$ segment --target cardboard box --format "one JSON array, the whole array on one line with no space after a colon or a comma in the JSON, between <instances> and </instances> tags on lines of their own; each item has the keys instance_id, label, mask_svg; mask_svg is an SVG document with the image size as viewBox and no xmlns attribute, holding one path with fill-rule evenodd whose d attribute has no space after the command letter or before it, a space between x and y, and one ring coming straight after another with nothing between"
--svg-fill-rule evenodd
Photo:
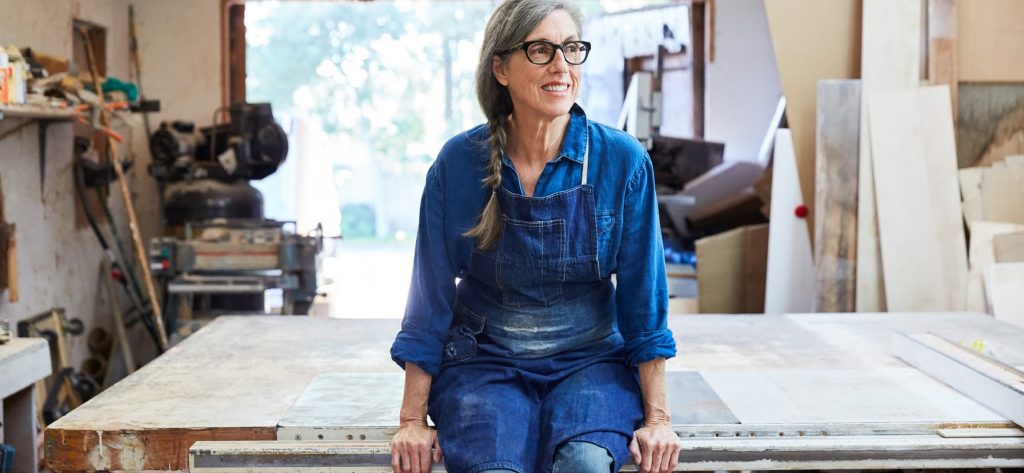
<instances>
[{"instance_id":1,"label":"cardboard box","mask_svg":"<svg viewBox=\"0 0 1024 473\"><path fill-rule=\"evenodd\" d=\"M720 314L737 313L759 314L764 312L765 281L766 277L768 238L768 224L758 224L739 228L701 239L696 242L697 263L698 305L700 313L716 313Z\"/></svg>"}]
</instances>

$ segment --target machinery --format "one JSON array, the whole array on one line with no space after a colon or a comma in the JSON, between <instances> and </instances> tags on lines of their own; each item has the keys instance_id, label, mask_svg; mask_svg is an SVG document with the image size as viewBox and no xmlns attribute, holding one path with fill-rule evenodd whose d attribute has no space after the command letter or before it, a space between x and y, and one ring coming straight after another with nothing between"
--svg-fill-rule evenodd
<instances>
[{"instance_id":1,"label":"machinery","mask_svg":"<svg viewBox=\"0 0 1024 473\"><path fill-rule=\"evenodd\" d=\"M307 314L317 292L317 277L322 246L322 230L310 236L297 235L293 224L264 218L262 194L250 184L250 180L261 179L273 173L286 158L289 143L284 130L274 121L270 104L239 103L228 108L229 122L197 129L193 123L181 121L163 122L150 141L153 158L149 171L162 185L163 207L167 234L150 242L150 264L155 276L164 282L167 294L167 319L171 330L181 310L210 315L226 313L264 313L265 292L272 288L282 292L282 314Z\"/></svg>"}]
</instances>

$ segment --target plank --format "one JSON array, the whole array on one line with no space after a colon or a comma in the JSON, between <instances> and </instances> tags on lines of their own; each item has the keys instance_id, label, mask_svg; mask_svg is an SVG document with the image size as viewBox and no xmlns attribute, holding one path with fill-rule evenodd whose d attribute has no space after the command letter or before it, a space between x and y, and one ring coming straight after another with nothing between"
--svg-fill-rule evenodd
<instances>
[{"instance_id":1,"label":"plank","mask_svg":"<svg viewBox=\"0 0 1024 473\"><path fill-rule=\"evenodd\" d=\"M1024 82L1024 48L1020 48L1019 44L1024 44L1024 28L1019 20L1024 17L1024 3L1017 0L990 0L980 1L959 1L957 14L959 22L959 79L964 82Z\"/></svg>"},{"instance_id":2,"label":"plank","mask_svg":"<svg viewBox=\"0 0 1024 473\"><path fill-rule=\"evenodd\" d=\"M915 334L897 333L892 336L896 356L925 373L943 382L981 404L1020 425L1024 425L1024 372L994 361L984 356L943 339L933 334Z\"/></svg>"},{"instance_id":3,"label":"plank","mask_svg":"<svg viewBox=\"0 0 1024 473\"><path fill-rule=\"evenodd\" d=\"M771 208L769 228L764 310L765 314L803 313L811 311L814 294L809 288L813 288L815 276L810 242L805 218L796 215L795 209L803 203L791 132L787 129L776 130L770 204Z\"/></svg>"},{"instance_id":4,"label":"plank","mask_svg":"<svg viewBox=\"0 0 1024 473\"><path fill-rule=\"evenodd\" d=\"M996 235L993 240L993 249L995 262L1024 262L1024 232Z\"/></svg>"},{"instance_id":5,"label":"plank","mask_svg":"<svg viewBox=\"0 0 1024 473\"><path fill-rule=\"evenodd\" d=\"M1018 223L1024 224L1024 205L1020 205L1024 200L1024 168L1014 166L997 169L993 168L983 169L981 177L981 205L982 216L985 220Z\"/></svg>"},{"instance_id":6,"label":"plank","mask_svg":"<svg viewBox=\"0 0 1024 473\"><path fill-rule=\"evenodd\" d=\"M984 279L985 269L988 265L996 262L993 241L999 235L1020 231L1024 231L1024 225L1001 222L976 221L972 224L968 255L969 268L967 292L967 310L982 312L988 312L987 308Z\"/></svg>"},{"instance_id":7,"label":"plank","mask_svg":"<svg viewBox=\"0 0 1024 473\"><path fill-rule=\"evenodd\" d=\"M931 435L902 436L820 437L716 438L681 438L679 459L672 471L794 470L837 469L917 469L1003 467L1024 466L1024 451L1019 438L947 438ZM309 442L274 442L200 442L191 447L189 470L194 473L290 473L303 472L346 473L390 473L390 445L384 442L340 442L323 441ZM636 465L628 461L621 471L628 472L637 471ZM430 472L446 472L442 465L432 465Z\"/></svg>"},{"instance_id":8,"label":"plank","mask_svg":"<svg viewBox=\"0 0 1024 473\"><path fill-rule=\"evenodd\" d=\"M923 11L921 0L863 0L861 50L862 104L859 153L857 263L856 307L859 312L886 311L886 296L875 199L875 189L873 148L870 143L868 102L876 93L918 86L920 78L920 59Z\"/></svg>"},{"instance_id":9,"label":"plank","mask_svg":"<svg viewBox=\"0 0 1024 473\"><path fill-rule=\"evenodd\" d=\"M274 440L277 423L311 379L324 371L350 371L399 372L399 368L386 356L399 320L346 320L309 318L305 317L220 317L169 351L49 426L45 432L48 464L51 469L69 471L186 469L189 444L201 440Z\"/></svg>"},{"instance_id":10,"label":"plank","mask_svg":"<svg viewBox=\"0 0 1024 473\"><path fill-rule=\"evenodd\" d=\"M817 218L816 191L816 136L817 84L824 79L850 79L860 77L860 0L832 0L825 2L808 2L804 0L773 0L764 2L781 86L787 101L786 117L794 143L794 149L803 199L811 212L808 217L808 230L812 231L816 225Z\"/></svg>"},{"instance_id":11,"label":"plank","mask_svg":"<svg viewBox=\"0 0 1024 473\"><path fill-rule=\"evenodd\" d=\"M239 440L255 437L274 439L278 424L314 377L327 373L401 373L386 354L400 326L400 319L325 319L310 317L221 317L157 359L51 425L46 432L47 461L62 471L137 470L137 465L158 470L185 469L189 444L202 439ZM824 420L817 425L858 417L852 412L879 413L876 387L862 394L862 385L886 385L890 398L916 397L919 392L947 392L942 384L928 377L904 376L905 364L891 355L891 332L933 330L939 335L966 343L980 339L1007 364L1024 367L1024 329L978 314L936 312L926 315L906 313L866 314L793 314L776 317L757 315L698 315L669 318L669 328L683 340L678 356L666 362L669 372L697 372L738 420L741 416L709 378L709 373L735 371L784 373L796 379L805 369L810 380L844 379L849 389L835 396L792 396L784 412L838 412L842 418ZM936 415L949 405L923 400L914 409L926 418L917 420L962 426L1007 428L1005 418L979 426L969 410L960 410L947 416ZM756 406L757 395L748 395L744 409L770 412L777 408L769 397ZM811 428L804 424L788 423L775 427L786 436ZM677 381L701 390L692 375L684 374ZM761 390L776 389L756 387L762 378L748 378L745 386ZM840 403L848 411L818 406L823 403ZM802 388L810 393L822 387L806 381ZM693 406L692 416L712 415ZM743 425L743 432L762 427ZM950 403L966 403L964 399L954 397ZM744 385L732 389L742 394Z\"/></svg>"},{"instance_id":12,"label":"plank","mask_svg":"<svg viewBox=\"0 0 1024 473\"><path fill-rule=\"evenodd\" d=\"M48 345L43 338L18 337L10 339L7 343L0 344L0 405L4 398L11 395L49 375L52 370Z\"/></svg>"},{"instance_id":13,"label":"plank","mask_svg":"<svg viewBox=\"0 0 1024 473\"><path fill-rule=\"evenodd\" d=\"M310 383L278 423L277 440L314 440L341 441L345 440L388 441L397 430L403 391L404 373L326 373L318 376ZM712 424L726 426L738 424L739 420L696 371L673 371L666 373L666 390L668 407L675 424Z\"/></svg>"},{"instance_id":14,"label":"plank","mask_svg":"<svg viewBox=\"0 0 1024 473\"><path fill-rule=\"evenodd\" d=\"M963 216L964 220L970 229L973 222L984 220L981 197L982 192L981 187L982 175L984 168L975 167L959 169L958 176L962 198Z\"/></svg>"},{"instance_id":15,"label":"plank","mask_svg":"<svg viewBox=\"0 0 1024 473\"><path fill-rule=\"evenodd\" d=\"M958 61L957 38L957 0L928 0L927 7L928 57L928 75L929 83L933 85L949 85L952 108L952 115L955 129L957 124L958 102Z\"/></svg>"},{"instance_id":16,"label":"plank","mask_svg":"<svg viewBox=\"0 0 1024 473\"><path fill-rule=\"evenodd\" d=\"M980 437L984 438L999 437L1024 437L1024 431L1019 428L977 428L975 429L939 429L939 435L948 438L962 438L971 437L976 438Z\"/></svg>"},{"instance_id":17,"label":"plank","mask_svg":"<svg viewBox=\"0 0 1024 473\"><path fill-rule=\"evenodd\" d=\"M860 80L825 80L818 83L816 137L816 180L814 249L815 253L815 297L813 311L818 312L852 312L856 310L856 266L857 208L860 111Z\"/></svg>"},{"instance_id":18,"label":"plank","mask_svg":"<svg viewBox=\"0 0 1024 473\"><path fill-rule=\"evenodd\" d=\"M696 241L698 292L698 306L701 313L763 313L768 236L768 225L762 224L742 227Z\"/></svg>"},{"instance_id":19,"label":"plank","mask_svg":"<svg viewBox=\"0 0 1024 473\"><path fill-rule=\"evenodd\" d=\"M956 159L952 126L949 111L948 90L944 85L891 92L878 92L870 99L872 155L877 157L875 174L881 247L885 281L886 305L893 311L964 310L967 280L966 242L960 215L962 211L958 194Z\"/></svg>"},{"instance_id":20,"label":"plank","mask_svg":"<svg viewBox=\"0 0 1024 473\"><path fill-rule=\"evenodd\" d=\"M1024 263L994 263L985 268L985 287L991 309L995 318L1024 328Z\"/></svg>"}]
</instances>

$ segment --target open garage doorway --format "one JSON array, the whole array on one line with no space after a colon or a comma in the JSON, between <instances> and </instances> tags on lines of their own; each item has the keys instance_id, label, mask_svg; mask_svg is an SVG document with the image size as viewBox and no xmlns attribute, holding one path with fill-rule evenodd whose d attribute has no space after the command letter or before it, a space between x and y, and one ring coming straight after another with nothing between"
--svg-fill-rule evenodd
<instances>
[{"instance_id":1,"label":"open garage doorway","mask_svg":"<svg viewBox=\"0 0 1024 473\"><path fill-rule=\"evenodd\" d=\"M249 1L245 3L247 101L271 103L291 142L289 158L276 174L253 184L264 193L267 218L296 221L299 232L309 232L322 225L325 236L344 236L325 245L322 293L310 313L335 317L402 317L410 278L420 199L425 175L446 139L483 121L475 96L473 79L485 23L498 1L447 1L365 2ZM644 0L578 1L588 18L595 19L612 12L641 9L663 2ZM621 107L621 97L587 97L586 84L581 102L593 101L590 118L613 122ZM618 50L610 54L611 69L596 67L621 87L623 58ZM595 77L596 87L604 88L608 81Z\"/></svg>"}]
</instances>

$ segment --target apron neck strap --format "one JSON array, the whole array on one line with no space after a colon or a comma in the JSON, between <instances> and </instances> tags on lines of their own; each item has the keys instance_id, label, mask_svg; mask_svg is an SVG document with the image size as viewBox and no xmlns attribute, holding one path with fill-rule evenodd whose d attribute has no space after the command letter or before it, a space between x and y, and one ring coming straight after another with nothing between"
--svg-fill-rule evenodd
<instances>
[{"instance_id":1,"label":"apron neck strap","mask_svg":"<svg viewBox=\"0 0 1024 473\"><path fill-rule=\"evenodd\" d=\"M585 150L583 159L582 170L581 186L587 184L588 171L589 157L589 139L588 139L585 146Z\"/></svg>"}]
</instances>

